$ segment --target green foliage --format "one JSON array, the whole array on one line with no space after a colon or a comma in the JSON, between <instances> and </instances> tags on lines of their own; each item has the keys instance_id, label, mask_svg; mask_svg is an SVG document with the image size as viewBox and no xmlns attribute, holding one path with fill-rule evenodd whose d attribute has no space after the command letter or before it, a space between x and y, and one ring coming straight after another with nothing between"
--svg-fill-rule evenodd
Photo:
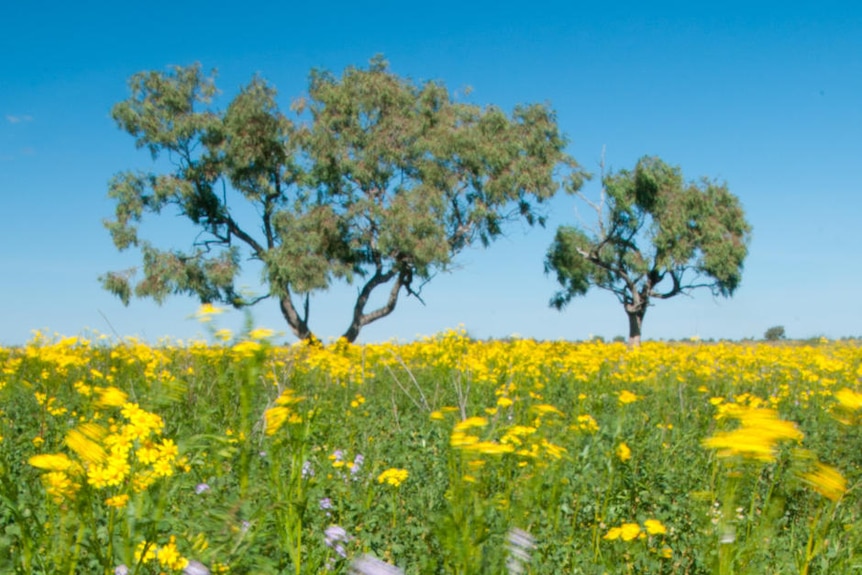
<instances>
[{"instance_id":1,"label":"green foliage","mask_svg":"<svg viewBox=\"0 0 862 575\"><path fill-rule=\"evenodd\" d=\"M618 344L513 341L481 343L445 334L421 344L276 348L252 332L224 346L151 347L132 341L31 344L19 350L0 350L0 573L111 573L122 564L135 575L184 572L134 557L140 543L163 548L174 535L180 555L208 566L212 574L350 573L350 561L368 552L413 574L426 573L498 574L519 572L507 567L507 535L514 527L530 533L534 541L520 572L539 574L722 573L852 573L859 569L862 538L860 411L841 412L837 390L855 388L862 357L858 342L789 349L770 345L647 344L633 354ZM118 416L119 407L97 406L98 390L112 386L122 388L134 402L164 419L163 437L175 439L183 465L142 491L133 488L143 469L136 468L122 484L97 489L83 483L74 497L55 500L46 492L46 473L27 462L36 454L71 453L67 432L86 423ZM771 463L724 458L700 444L704 438L734 426L720 410L769 405L806 435L801 442L782 446ZM799 453L833 464L847 477L846 492L834 502L799 479ZM459 449L452 440L467 416L485 421L465 431L494 447L514 445L515 453ZM627 540L608 536L624 523L645 526L649 520L659 520L667 530ZM270 411L286 396L293 420L268 434ZM344 557L326 543L324 532L334 525L345 529ZM382 483L379 476L392 467L409 471L402 485ZM106 506L106 498L120 494L132 496L122 509ZM621 444L631 449L628 457L619 456Z\"/></svg>"},{"instance_id":2,"label":"green foliage","mask_svg":"<svg viewBox=\"0 0 862 575\"><path fill-rule=\"evenodd\" d=\"M130 81L131 96L112 109L117 124L156 158L166 158L167 173L121 172L111 181L109 195L116 202L115 218L105 223L118 249L138 248L143 256L142 279L135 280L135 269L103 275L102 285L128 303L132 296L161 300L171 294L191 294L206 303L223 302L240 308L270 297L277 298L285 319L299 338L311 338L307 296L338 281L359 282L358 295L345 337L352 342L363 326L393 312L400 293L418 295L417 283L450 268L453 257L469 245L492 243L509 221L522 217L528 224L545 223L539 206L558 191L554 174L562 165L580 179L576 163L562 152L565 144L552 111L543 105L518 105L510 115L499 109L456 102L445 87L435 82L415 83L392 74L379 56L365 69L347 68L339 79L325 70L311 72L307 97L295 102L293 120L279 110L275 88L256 77L221 112L212 108L215 83L198 66L135 74ZM145 215L160 215L170 208L199 229L191 250L163 250L138 237L139 225ZM260 298L242 298L234 282L246 257L261 263L266 291ZM372 291L388 285L390 298L377 310L365 310ZM249 223L234 209L239 201L251 204L260 220ZM296 297L306 299L303 311L293 302Z\"/></svg>"},{"instance_id":3,"label":"green foliage","mask_svg":"<svg viewBox=\"0 0 862 575\"><path fill-rule=\"evenodd\" d=\"M768 328L764 334L764 339L768 341L779 341L786 338L784 326L774 326L769 328Z\"/></svg>"},{"instance_id":4,"label":"green foliage","mask_svg":"<svg viewBox=\"0 0 862 575\"><path fill-rule=\"evenodd\" d=\"M575 297L584 295L593 286L612 292L624 307L630 319L630 341L639 339L641 323L648 307L656 299L666 299L702 287L709 288L716 295L730 297L739 286L751 230L738 199L729 191L726 185L706 180L686 183L679 168L670 166L657 157L643 157L632 171L625 170L603 176L601 200L597 203L584 199L596 211L597 227L589 231L569 226L560 226L547 253L545 267L547 273L553 272L562 287L551 299L551 306L561 309Z\"/></svg>"}]
</instances>

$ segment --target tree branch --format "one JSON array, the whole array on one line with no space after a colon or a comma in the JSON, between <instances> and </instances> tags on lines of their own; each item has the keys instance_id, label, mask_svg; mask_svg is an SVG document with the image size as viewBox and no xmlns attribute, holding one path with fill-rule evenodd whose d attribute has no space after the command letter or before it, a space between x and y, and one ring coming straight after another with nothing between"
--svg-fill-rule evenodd
<instances>
[{"instance_id":1,"label":"tree branch","mask_svg":"<svg viewBox=\"0 0 862 575\"><path fill-rule=\"evenodd\" d=\"M296 337L302 340L313 340L315 335L308 329L307 318L301 318L298 313L293 303L291 296L289 292L280 298L279 303L282 314L288 324ZM306 304L306 316L308 311L307 302Z\"/></svg>"},{"instance_id":2,"label":"tree branch","mask_svg":"<svg viewBox=\"0 0 862 575\"><path fill-rule=\"evenodd\" d=\"M256 240L243 230L242 230L231 216L227 215L228 216L220 216L220 218L224 224L228 226L229 231L245 242L254 252L257 258L263 260L266 252L265 248L259 244Z\"/></svg>"},{"instance_id":3,"label":"tree branch","mask_svg":"<svg viewBox=\"0 0 862 575\"><path fill-rule=\"evenodd\" d=\"M376 320L388 315L394 310L397 303L398 294L402 285L403 273L399 274L391 290L387 302L379 308L366 314L364 309L373 290L377 287L390 281L396 274L396 269L391 269L384 273L382 267L378 265L374 274L363 286L358 295L354 308L353 316L350 326L342 336L350 342L355 341L362 327Z\"/></svg>"}]
</instances>

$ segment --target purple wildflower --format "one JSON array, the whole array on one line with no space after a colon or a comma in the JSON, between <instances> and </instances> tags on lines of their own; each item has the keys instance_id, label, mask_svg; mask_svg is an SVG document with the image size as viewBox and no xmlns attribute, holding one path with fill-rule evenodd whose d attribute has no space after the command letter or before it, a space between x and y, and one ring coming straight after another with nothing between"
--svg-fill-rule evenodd
<instances>
[{"instance_id":1,"label":"purple wildflower","mask_svg":"<svg viewBox=\"0 0 862 575\"><path fill-rule=\"evenodd\" d=\"M334 542L341 541L346 541L348 537L346 531L343 527L336 525L332 525L327 527L324 533L327 546Z\"/></svg>"},{"instance_id":2,"label":"purple wildflower","mask_svg":"<svg viewBox=\"0 0 862 575\"><path fill-rule=\"evenodd\" d=\"M325 529L324 533L326 545L331 548L339 555L344 558L347 556L346 551L342 543L347 542L350 538L345 529L337 525L332 525Z\"/></svg>"},{"instance_id":3,"label":"purple wildflower","mask_svg":"<svg viewBox=\"0 0 862 575\"><path fill-rule=\"evenodd\" d=\"M333 505L331 499L327 497L327 498L320 499L319 504L320 509L323 510L327 510L332 509Z\"/></svg>"},{"instance_id":4,"label":"purple wildflower","mask_svg":"<svg viewBox=\"0 0 862 575\"><path fill-rule=\"evenodd\" d=\"M117 566L114 571L114 575L129 575L129 571L128 567L124 564L120 564L122 565Z\"/></svg>"},{"instance_id":5,"label":"purple wildflower","mask_svg":"<svg viewBox=\"0 0 862 575\"><path fill-rule=\"evenodd\" d=\"M199 495L205 492L210 490L210 486L208 484L204 483L200 483L195 486L195 493Z\"/></svg>"},{"instance_id":6,"label":"purple wildflower","mask_svg":"<svg viewBox=\"0 0 862 575\"><path fill-rule=\"evenodd\" d=\"M350 469L351 474L354 475L359 471L364 461L364 456L361 454L357 454L354 460L353 464Z\"/></svg>"},{"instance_id":7,"label":"purple wildflower","mask_svg":"<svg viewBox=\"0 0 862 575\"><path fill-rule=\"evenodd\" d=\"M198 561L189 561L188 565L183 569L183 575L210 575L209 569Z\"/></svg>"},{"instance_id":8,"label":"purple wildflower","mask_svg":"<svg viewBox=\"0 0 862 575\"><path fill-rule=\"evenodd\" d=\"M314 476L314 470L310 461L305 461L303 464L301 473L303 479L307 479Z\"/></svg>"},{"instance_id":9,"label":"purple wildflower","mask_svg":"<svg viewBox=\"0 0 862 575\"><path fill-rule=\"evenodd\" d=\"M526 565L529 565L531 552L535 547L535 542L533 536L529 533L521 529L513 528L507 533L507 547L508 551L507 568L509 575L520 575L526 571Z\"/></svg>"},{"instance_id":10,"label":"purple wildflower","mask_svg":"<svg viewBox=\"0 0 862 575\"><path fill-rule=\"evenodd\" d=\"M350 569L351 575L403 575L403 571L397 567L375 558L368 555L364 555L353 562Z\"/></svg>"}]
</instances>

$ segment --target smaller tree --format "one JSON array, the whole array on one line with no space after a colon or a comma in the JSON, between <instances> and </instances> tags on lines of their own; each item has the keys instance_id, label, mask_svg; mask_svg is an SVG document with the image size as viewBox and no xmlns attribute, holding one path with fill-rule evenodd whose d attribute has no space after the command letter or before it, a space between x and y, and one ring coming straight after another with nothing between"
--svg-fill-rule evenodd
<instances>
[{"instance_id":1,"label":"smaller tree","mask_svg":"<svg viewBox=\"0 0 862 575\"><path fill-rule=\"evenodd\" d=\"M771 342L782 340L786 337L785 334L785 328L782 326L773 326L766 330L764 335L764 339Z\"/></svg>"},{"instance_id":2,"label":"smaller tree","mask_svg":"<svg viewBox=\"0 0 862 575\"><path fill-rule=\"evenodd\" d=\"M560 226L547 253L545 265L546 273L554 272L562 288L551 300L551 306L561 309L575 297L583 295L593 286L612 292L622 304L629 319L629 344L640 344L642 323L648 307L655 299L667 299L701 287L710 288L714 294L729 298L739 286L751 230L739 201L725 185L703 179L696 183L685 183L679 168L670 166L657 157L643 157L633 170L603 175L600 201L594 203L581 193L575 193L596 212L597 226L589 232L572 226Z\"/></svg>"}]
</instances>

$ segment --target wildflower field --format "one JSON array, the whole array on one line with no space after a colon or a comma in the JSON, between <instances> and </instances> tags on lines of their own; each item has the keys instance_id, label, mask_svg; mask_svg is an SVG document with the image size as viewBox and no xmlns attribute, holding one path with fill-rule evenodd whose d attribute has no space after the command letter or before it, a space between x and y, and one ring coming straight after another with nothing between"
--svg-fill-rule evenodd
<instances>
[{"instance_id":1,"label":"wildflower field","mask_svg":"<svg viewBox=\"0 0 862 575\"><path fill-rule=\"evenodd\" d=\"M35 337L27 346L0 349L0 572L25 574L290 573L616 574L621 573L862 573L862 347L857 341L767 344L743 343L647 343L636 349L598 342L475 341L455 330L416 343L277 347L268 330L258 329L236 337L218 330L222 343L168 343L151 347L134 340Z\"/></svg>"}]
</instances>

